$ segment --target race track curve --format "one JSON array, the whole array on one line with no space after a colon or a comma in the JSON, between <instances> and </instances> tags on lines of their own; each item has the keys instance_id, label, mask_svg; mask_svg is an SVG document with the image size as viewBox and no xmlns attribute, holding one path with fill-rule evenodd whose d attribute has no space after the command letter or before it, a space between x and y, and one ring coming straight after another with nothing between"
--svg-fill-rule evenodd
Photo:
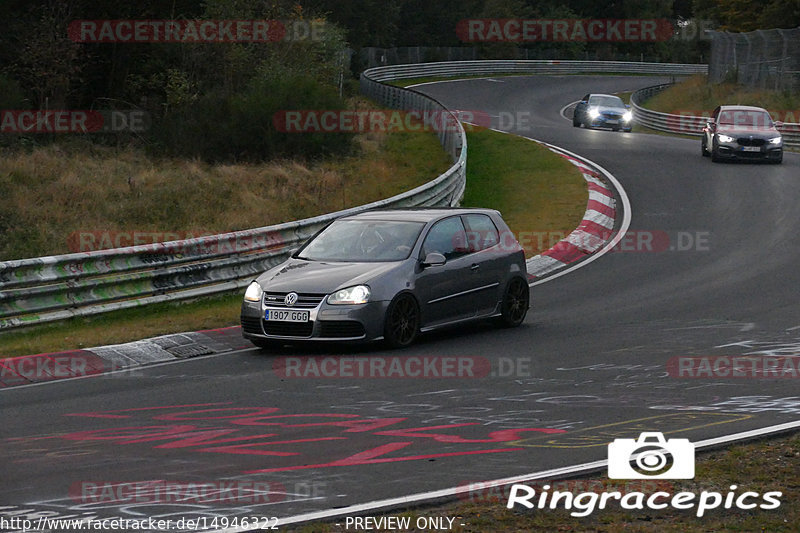
<instances>
[{"instance_id":1,"label":"race track curve","mask_svg":"<svg viewBox=\"0 0 800 533\"><path fill-rule=\"evenodd\" d=\"M623 184L632 204L631 242L585 267L532 288L532 309L523 327L503 331L484 324L428 336L409 349L395 352L361 347L354 355L398 363L416 356L491 365L491 374L445 378L286 378L282 369L297 355L340 358L354 351L349 348L305 348L268 355L255 349L149 367L105 377L64 381L0 391L4 460L1 468L0 514L23 510L75 516L179 518L225 516L302 517L309 513L606 459L606 443L616 437L634 437L644 429L695 441L798 420L800 406L795 379L711 378L679 379L668 376L667 365L675 357L756 354L800 355L800 310L796 295L800 280L800 156L787 153L783 165L715 164L700 156L699 140L656 135L576 129L558 111L585 93L626 91L662 82L664 78L632 76L530 76L429 84L417 88L453 108L499 113L532 112L533 126L510 130L565 148L604 166ZM190 484L235 484L250 497L208 497L202 501L168 496L168 482L182 495ZM141 486L136 500L129 491L132 482L150 482Z\"/></svg>"}]
</instances>

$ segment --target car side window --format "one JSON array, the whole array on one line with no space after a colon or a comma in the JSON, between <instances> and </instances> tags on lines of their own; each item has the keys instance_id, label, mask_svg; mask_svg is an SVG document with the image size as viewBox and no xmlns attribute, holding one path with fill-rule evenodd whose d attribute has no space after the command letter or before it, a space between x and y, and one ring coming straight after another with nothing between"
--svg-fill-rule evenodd
<instances>
[{"instance_id":1,"label":"car side window","mask_svg":"<svg viewBox=\"0 0 800 533\"><path fill-rule=\"evenodd\" d=\"M587 94L580 100L584 101L588 101L590 97L590 94Z\"/></svg>"},{"instance_id":2,"label":"car side window","mask_svg":"<svg viewBox=\"0 0 800 533\"><path fill-rule=\"evenodd\" d=\"M467 232L467 241L470 251L475 252L491 248L499 243L499 233L494 223L489 216L482 214L470 214L462 217L464 220Z\"/></svg>"},{"instance_id":3,"label":"car side window","mask_svg":"<svg viewBox=\"0 0 800 533\"><path fill-rule=\"evenodd\" d=\"M448 260L465 255L469 252L467 241L466 232L460 217L455 216L437 222L429 231L422 246L423 257L430 253L440 253Z\"/></svg>"}]
</instances>

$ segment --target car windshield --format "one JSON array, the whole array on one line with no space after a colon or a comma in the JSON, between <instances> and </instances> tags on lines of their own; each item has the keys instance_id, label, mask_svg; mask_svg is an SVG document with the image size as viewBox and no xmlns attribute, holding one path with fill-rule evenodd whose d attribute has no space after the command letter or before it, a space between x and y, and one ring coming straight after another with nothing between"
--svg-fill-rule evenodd
<instances>
[{"instance_id":1,"label":"car windshield","mask_svg":"<svg viewBox=\"0 0 800 533\"><path fill-rule=\"evenodd\" d=\"M425 224L420 222L346 219L334 222L301 249L296 257L307 260L320 261L367 262L399 261L408 258L421 231Z\"/></svg>"},{"instance_id":2,"label":"car windshield","mask_svg":"<svg viewBox=\"0 0 800 533\"><path fill-rule=\"evenodd\" d=\"M591 105L609 107L625 107L624 104L620 98L613 96L594 96L589 98L589 104Z\"/></svg>"},{"instance_id":3,"label":"car windshield","mask_svg":"<svg viewBox=\"0 0 800 533\"><path fill-rule=\"evenodd\" d=\"M719 125L727 125L749 127L772 127L773 123L769 114L765 111L743 110L729 110L720 113L718 121Z\"/></svg>"}]
</instances>

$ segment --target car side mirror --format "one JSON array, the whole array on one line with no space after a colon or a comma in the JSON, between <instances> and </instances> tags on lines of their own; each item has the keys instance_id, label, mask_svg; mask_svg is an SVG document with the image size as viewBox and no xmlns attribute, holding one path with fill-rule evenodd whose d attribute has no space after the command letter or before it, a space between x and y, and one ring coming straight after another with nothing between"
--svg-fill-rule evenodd
<instances>
[{"instance_id":1,"label":"car side mirror","mask_svg":"<svg viewBox=\"0 0 800 533\"><path fill-rule=\"evenodd\" d=\"M709 130L713 130L715 128L715 124L713 120L712 121L708 121L706 124L706 126Z\"/></svg>"},{"instance_id":2,"label":"car side mirror","mask_svg":"<svg viewBox=\"0 0 800 533\"><path fill-rule=\"evenodd\" d=\"M427 254L423 261L421 263L423 267L436 266L440 266L445 264L446 260L445 256L436 252L432 252Z\"/></svg>"}]
</instances>

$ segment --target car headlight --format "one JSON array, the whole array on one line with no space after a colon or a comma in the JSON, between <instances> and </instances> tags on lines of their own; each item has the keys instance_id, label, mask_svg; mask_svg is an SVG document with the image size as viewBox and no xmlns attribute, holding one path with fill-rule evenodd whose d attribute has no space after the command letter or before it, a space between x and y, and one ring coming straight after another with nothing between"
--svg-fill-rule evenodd
<instances>
[{"instance_id":1,"label":"car headlight","mask_svg":"<svg viewBox=\"0 0 800 533\"><path fill-rule=\"evenodd\" d=\"M777 137L769 139L769 143L772 144L780 144L782 141L782 137L780 136Z\"/></svg>"},{"instance_id":2,"label":"car headlight","mask_svg":"<svg viewBox=\"0 0 800 533\"><path fill-rule=\"evenodd\" d=\"M631 121L633 118L632 112L628 111L624 113L622 118L623 118L624 121L627 122Z\"/></svg>"},{"instance_id":3,"label":"car headlight","mask_svg":"<svg viewBox=\"0 0 800 533\"><path fill-rule=\"evenodd\" d=\"M596 118L600 116L600 113L598 109L596 108L590 108L588 111L589 116L593 119Z\"/></svg>"},{"instance_id":4,"label":"car headlight","mask_svg":"<svg viewBox=\"0 0 800 533\"><path fill-rule=\"evenodd\" d=\"M263 290L258 282L253 281L247 288L245 292L244 299L251 302L259 302L263 294Z\"/></svg>"},{"instance_id":5,"label":"car headlight","mask_svg":"<svg viewBox=\"0 0 800 533\"><path fill-rule=\"evenodd\" d=\"M327 302L334 305L347 304L361 304L369 302L370 294L370 288L364 285L359 285L339 290L335 292L328 297Z\"/></svg>"},{"instance_id":6,"label":"car headlight","mask_svg":"<svg viewBox=\"0 0 800 533\"><path fill-rule=\"evenodd\" d=\"M722 134L718 134L718 138L719 142L728 143L733 142L734 138L730 136Z\"/></svg>"}]
</instances>

